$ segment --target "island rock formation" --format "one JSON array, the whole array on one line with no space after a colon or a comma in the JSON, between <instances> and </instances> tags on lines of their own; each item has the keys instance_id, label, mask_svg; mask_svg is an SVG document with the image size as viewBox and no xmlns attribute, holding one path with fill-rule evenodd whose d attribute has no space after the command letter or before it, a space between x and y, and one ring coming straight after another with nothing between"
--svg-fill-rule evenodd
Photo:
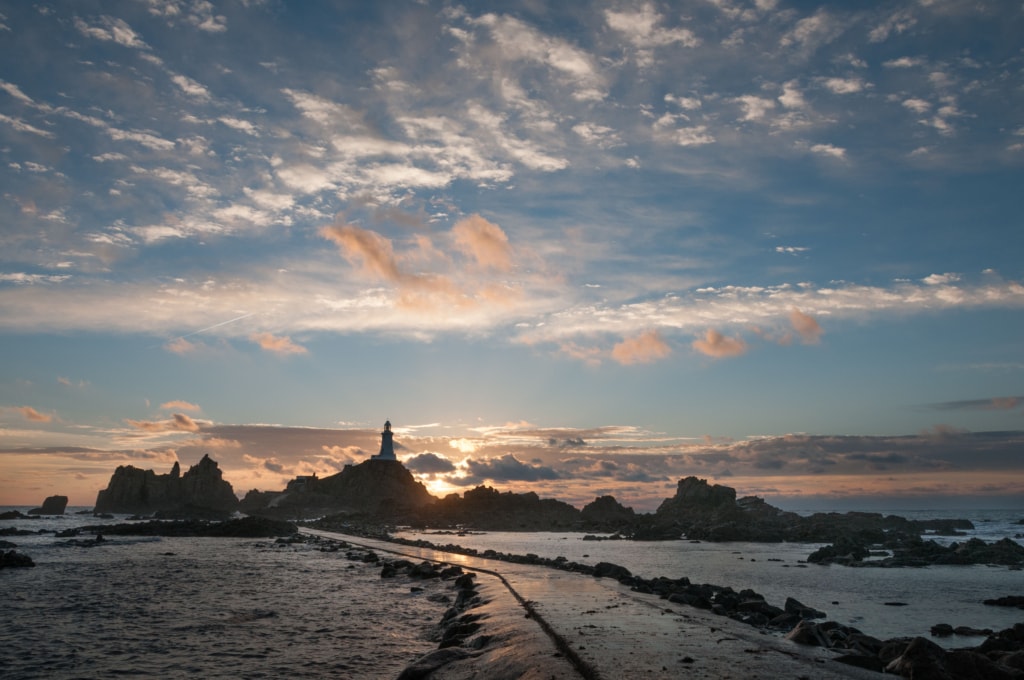
<instances>
[{"instance_id":1,"label":"island rock formation","mask_svg":"<svg viewBox=\"0 0 1024 680\"><path fill-rule=\"evenodd\" d=\"M64 515L68 501L68 496L55 495L45 499L41 507L27 511L29 515Z\"/></svg>"},{"instance_id":2,"label":"island rock formation","mask_svg":"<svg viewBox=\"0 0 1024 680\"><path fill-rule=\"evenodd\" d=\"M405 515L436 500L427 490L399 461L374 457L356 465L347 465L341 472L325 478L303 477L295 480L282 492L249 491L239 507L245 513L296 518L343 512L389 517Z\"/></svg>"},{"instance_id":3,"label":"island rock formation","mask_svg":"<svg viewBox=\"0 0 1024 680\"><path fill-rule=\"evenodd\" d=\"M175 462L170 473L159 475L152 470L143 470L130 465L120 466L115 470L106 489L98 492L94 513L114 513L147 514L164 511L181 514L189 511L227 513L237 510L239 502L230 483L223 479L218 464L205 454L202 459L182 476L179 463Z\"/></svg>"}]
</instances>

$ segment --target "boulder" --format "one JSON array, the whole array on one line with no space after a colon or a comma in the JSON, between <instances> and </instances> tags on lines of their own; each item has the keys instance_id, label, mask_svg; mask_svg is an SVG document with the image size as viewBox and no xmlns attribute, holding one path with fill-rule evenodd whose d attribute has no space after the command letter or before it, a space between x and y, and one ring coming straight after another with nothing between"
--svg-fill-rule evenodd
<instances>
[{"instance_id":1,"label":"boulder","mask_svg":"<svg viewBox=\"0 0 1024 680\"><path fill-rule=\"evenodd\" d=\"M41 507L27 511L29 515L63 515L65 511L68 501L68 496L53 495L45 499Z\"/></svg>"},{"instance_id":2,"label":"boulder","mask_svg":"<svg viewBox=\"0 0 1024 680\"><path fill-rule=\"evenodd\" d=\"M14 550L10 550L5 552L0 551L0 569L6 568L29 567L34 567L35 563L29 556Z\"/></svg>"},{"instance_id":3,"label":"boulder","mask_svg":"<svg viewBox=\"0 0 1024 680\"><path fill-rule=\"evenodd\" d=\"M632 576L631 572L625 567L608 562L600 562L594 566L593 576L599 578L606 577L618 580L628 579Z\"/></svg>"}]
</instances>

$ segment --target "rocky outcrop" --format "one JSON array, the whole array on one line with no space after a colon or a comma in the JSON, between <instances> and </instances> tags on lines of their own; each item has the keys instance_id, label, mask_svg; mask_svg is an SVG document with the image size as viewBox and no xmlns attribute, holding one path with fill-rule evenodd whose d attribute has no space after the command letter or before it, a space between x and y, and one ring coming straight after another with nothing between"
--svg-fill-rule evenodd
<instances>
[{"instance_id":1,"label":"rocky outcrop","mask_svg":"<svg viewBox=\"0 0 1024 680\"><path fill-rule=\"evenodd\" d=\"M427 490L400 462L373 458L359 464L346 466L340 473L324 478L306 477L301 484L290 484L288 490L277 492L250 491L240 505L246 513L285 517L309 517L336 513L361 514L386 519L402 518L436 500Z\"/></svg>"},{"instance_id":2,"label":"rocky outcrop","mask_svg":"<svg viewBox=\"0 0 1024 680\"><path fill-rule=\"evenodd\" d=\"M68 496L55 495L45 499L41 507L27 511L29 515L63 515L65 511L68 501Z\"/></svg>"},{"instance_id":3,"label":"rocky outcrop","mask_svg":"<svg viewBox=\"0 0 1024 680\"><path fill-rule=\"evenodd\" d=\"M0 569L7 568L30 567L34 567L35 563L29 556L10 549L8 552L0 551Z\"/></svg>"},{"instance_id":4,"label":"rocky outcrop","mask_svg":"<svg viewBox=\"0 0 1024 680\"><path fill-rule=\"evenodd\" d=\"M662 502L655 514L653 522L665 532L670 528L677 536L684 535L689 539L723 541L782 541L788 539L794 526L799 525L802 519L794 513L785 512L768 504L758 497L747 497L737 500L735 490L727 486L711 485L705 480L690 476L678 482L676 495Z\"/></svg>"},{"instance_id":5,"label":"rocky outcrop","mask_svg":"<svg viewBox=\"0 0 1024 680\"><path fill-rule=\"evenodd\" d=\"M955 542L946 547L932 540L924 540L919 536L896 533L882 536L880 541L875 541L870 538L844 536L831 545L824 546L809 555L806 561L821 564L841 564L847 566L878 567L922 567L932 565L957 565L988 564L1024 568L1024 547L1009 538L990 543L977 538L972 538L962 543Z\"/></svg>"},{"instance_id":6,"label":"rocky outcrop","mask_svg":"<svg viewBox=\"0 0 1024 680\"><path fill-rule=\"evenodd\" d=\"M461 498L455 493L423 509L418 514L423 523L438 527L470 526L483 530L542 531L553 530L568 530L577 526L580 520L580 511L570 504L552 499L542 499L534 492L520 493L500 492L490 487L480 486L464 493Z\"/></svg>"},{"instance_id":7,"label":"rocky outcrop","mask_svg":"<svg viewBox=\"0 0 1024 680\"><path fill-rule=\"evenodd\" d=\"M238 507L238 501L230 484L222 478L222 474L216 462L204 454L202 459L181 476L179 463L175 463L170 473L159 475L151 470L144 470L130 466L118 466L106 488L98 493L94 513L150 514L158 511L173 511L191 507L228 513L235 511Z\"/></svg>"},{"instance_id":8,"label":"rocky outcrop","mask_svg":"<svg viewBox=\"0 0 1024 680\"><path fill-rule=\"evenodd\" d=\"M607 495L597 498L582 508L580 515L586 529L590 530L611 532L616 531L628 530L637 524L638 517L632 508L628 508L619 503L613 496Z\"/></svg>"}]
</instances>

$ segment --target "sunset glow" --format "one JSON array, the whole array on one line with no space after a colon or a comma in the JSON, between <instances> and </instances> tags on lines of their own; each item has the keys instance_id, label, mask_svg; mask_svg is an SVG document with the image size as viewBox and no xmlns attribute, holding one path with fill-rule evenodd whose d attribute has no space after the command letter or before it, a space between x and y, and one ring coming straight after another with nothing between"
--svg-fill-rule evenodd
<instances>
[{"instance_id":1,"label":"sunset glow","mask_svg":"<svg viewBox=\"0 0 1024 680\"><path fill-rule=\"evenodd\" d=\"M1015 4L895 1L872 6L757 0L565 3L314 3L89 0L51 5L0 1L0 352L0 504L33 505L56 493L88 507L119 464L165 471L211 455L237 491L280 489L297 474L330 475L377 452L384 419L394 422L396 455L438 496L486 485L584 504L607 493L640 510L653 510L683 476L694 475L769 499L834 498L836 503L975 498L1005 507L1024 507L1024 229L1019 188L1024 184L1024 12Z\"/></svg>"}]
</instances>

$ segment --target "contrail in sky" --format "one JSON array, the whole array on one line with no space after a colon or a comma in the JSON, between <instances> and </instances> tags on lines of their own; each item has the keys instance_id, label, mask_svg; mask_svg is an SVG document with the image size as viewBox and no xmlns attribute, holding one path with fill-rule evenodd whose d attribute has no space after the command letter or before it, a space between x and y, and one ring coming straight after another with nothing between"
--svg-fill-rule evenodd
<instances>
[{"instance_id":1,"label":"contrail in sky","mask_svg":"<svg viewBox=\"0 0 1024 680\"><path fill-rule=\"evenodd\" d=\"M172 342L194 336L243 319L253 316L256 313L247 313L240 316L209 326L187 334L179 336L168 341L168 342Z\"/></svg>"}]
</instances>

